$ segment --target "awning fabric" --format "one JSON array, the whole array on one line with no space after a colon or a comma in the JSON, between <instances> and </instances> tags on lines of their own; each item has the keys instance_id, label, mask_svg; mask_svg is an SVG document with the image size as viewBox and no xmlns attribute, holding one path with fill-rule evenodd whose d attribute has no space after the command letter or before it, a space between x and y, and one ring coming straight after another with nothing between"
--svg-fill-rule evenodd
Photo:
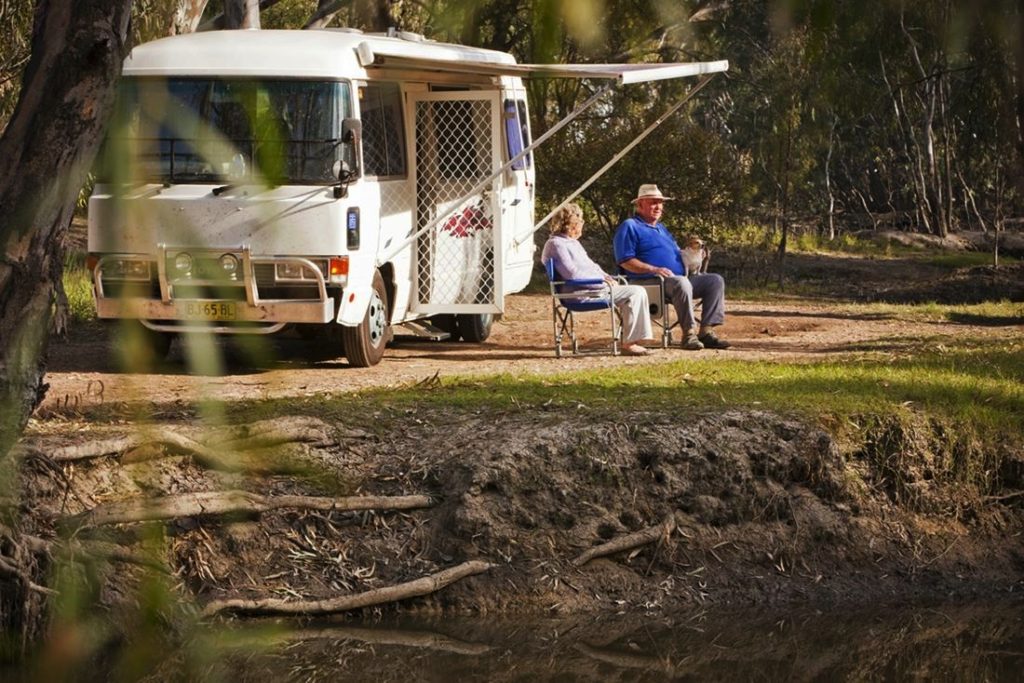
<instances>
[{"instance_id":1,"label":"awning fabric","mask_svg":"<svg viewBox=\"0 0 1024 683\"><path fill-rule=\"evenodd\" d=\"M513 64L461 59L443 60L414 57L407 54L392 54L374 50L364 42L357 51L360 62L365 68L389 68L430 71L469 73L493 76L516 76L520 77L612 79L623 85L628 84L687 77L728 71L728 60L705 62L633 64Z\"/></svg>"}]
</instances>

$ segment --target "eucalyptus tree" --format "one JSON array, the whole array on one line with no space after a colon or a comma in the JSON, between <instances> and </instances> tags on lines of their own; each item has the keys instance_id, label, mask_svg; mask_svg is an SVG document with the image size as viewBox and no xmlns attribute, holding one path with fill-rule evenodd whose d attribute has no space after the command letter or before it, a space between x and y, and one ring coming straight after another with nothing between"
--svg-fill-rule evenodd
<instances>
[{"instance_id":1,"label":"eucalyptus tree","mask_svg":"<svg viewBox=\"0 0 1024 683\"><path fill-rule=\"evenodd\" d=\"M18 102L0 140L0 245L4 249L0 261L0 478L5 515L0 516L0 624L6 627L25 614L19 606L39 599L20 540L19 521L13 505L17 470L9 450L47 388L44 381L46 343L56 307L62 269L59 247L68 228L79 191L105 131L122 62L128 53L131 0L96 0L86 3L39 0L36 6L31 41L31 55L24 72Z\"/></svg>"}]
</instances>

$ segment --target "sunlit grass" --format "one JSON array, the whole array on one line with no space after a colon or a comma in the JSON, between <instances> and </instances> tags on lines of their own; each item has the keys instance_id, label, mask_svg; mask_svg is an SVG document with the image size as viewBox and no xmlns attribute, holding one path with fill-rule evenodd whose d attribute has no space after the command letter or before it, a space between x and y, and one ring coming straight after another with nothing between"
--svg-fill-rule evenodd
<instances>
[{"instance_id":1,"label":"sunlit grass","mask_svg":"<svg viewBox=\"0 0 1024 683\"><path fill-rule=\"evenodd\" d=\"M373 425L383 413L394 417L422 410L435 413L465 412L495 416L527 410L539 420L575 420L581 416L617 420L650 414L671 415L682 421L709 410L763 410L792 415L823 424L849 424L866 416L887 416L914 413L943 420L994 448L1024 446L1024 339L962 343L953 349L929 338L900 338L867 346L860 358L838 362L752 362L723 358L673 361L669 363L633 365L541 376L533 375L444 379L437 385L370 391L324 399L276 401L236 406L241 415L266 417L279 411L306 412L347 424Z\"/></svg>"},{"instance_id":2,"label":"sunlit grass","mask_svg":"<svg viewBox=\"0 0 1024 683\"><path fill-rule=\"evenodd\" d=\"M63 276L63 284L68 304L68 314L71 324L88 322L96 319L95 310L91 286L90 274L84 263L84 254L70 254L65 261Z\"/></svg>"}]
</instances>

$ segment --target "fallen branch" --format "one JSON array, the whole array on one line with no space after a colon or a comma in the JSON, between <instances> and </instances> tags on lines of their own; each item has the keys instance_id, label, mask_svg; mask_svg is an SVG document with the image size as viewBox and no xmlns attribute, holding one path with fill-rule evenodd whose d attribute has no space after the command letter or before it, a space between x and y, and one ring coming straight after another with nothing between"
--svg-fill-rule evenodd
<instances>
[{"instance_id":1,"label":"fallen branch","mask_svg":"<svg viewBox=\"0 0 1024 683\"><path fill-rule=\"evenodd\" d=\"M100 505L90 510L68 517L60 522L65 530L116 524L166 520L186 517L237 514L258 514L277 509L288 508L310 509L328 512L364 510L405 510L429 507L434 503L431 497L424 495L393 496L315 497L294 495L266 496L251 492L234 490L228 491L199 492L148 499L124 501Z\"/></svg>"},{"instance_id":2,"label":"fallen branch","mask_svg":"<svg viewBox=\"0 0 1024 683\"><path fill-rule=\"evenodd\" d=\"M332 614L384 604L434 593L460 579L485 572L495 566L487 562L474 560L416 580L396 585L367 591L354 595L331 599L303 601L290 601L273 598L255 600L237 599L219 600L208 603L202 611L202 617L210 617L223 612L258 615L296 615L311 616Z\"/></svg>"},{"instance_id":3,"label":"fallen branch","mask_svg":"<svg viewBox=\"0 0 1024 683\"><path fill-rule=\"evenodd\" d=\"M669 514L661 523L615 539L606 543L589 549L573 560L573 564L578 567L584 565L594 559L643 546L668 537L676 527L675 514Z\"/></svg>"}]
</instances>

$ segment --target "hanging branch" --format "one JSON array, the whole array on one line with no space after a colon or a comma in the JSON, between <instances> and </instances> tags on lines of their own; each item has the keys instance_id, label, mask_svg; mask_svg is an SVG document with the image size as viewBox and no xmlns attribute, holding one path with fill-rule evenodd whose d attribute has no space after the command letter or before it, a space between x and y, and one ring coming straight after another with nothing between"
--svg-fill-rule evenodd
<instances>
[{"instance_id":1,"label":"hanging branch","mask_svg":"<svg viewBox=\"0 0 1024 683\"><path fill-rule=\"evenodd\" d=\"M234 599L213 601L207 604L202 611L202 616L208 618L223 612L257 615L297 615L310 616L331 614L389 603L433 593L463 578L488 571L495 566L487 562L474 560L413 581L363 592L358 594L325 600L291 601L279 599L260 599L256 600Z\"/></svg>"}]
</instances>

